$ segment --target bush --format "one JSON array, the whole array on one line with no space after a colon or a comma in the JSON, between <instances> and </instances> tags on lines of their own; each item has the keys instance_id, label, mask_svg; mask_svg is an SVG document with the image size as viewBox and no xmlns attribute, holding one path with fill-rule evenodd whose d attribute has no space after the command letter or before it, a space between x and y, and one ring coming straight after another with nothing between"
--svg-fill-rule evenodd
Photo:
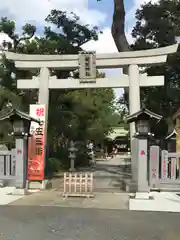
<instances>
[{"instance_id":1,"label":"bush","mask_svg":"<svg viewBox=\"0 0 180 240\"><path fill-rule=\"evenodd\" d=\"M60 160L59 160L56 158L48 158L46 164L46 173L49 174L47 175L52 174L59 171L61 167L61 164Z\"/></svg>"}]
</instances>

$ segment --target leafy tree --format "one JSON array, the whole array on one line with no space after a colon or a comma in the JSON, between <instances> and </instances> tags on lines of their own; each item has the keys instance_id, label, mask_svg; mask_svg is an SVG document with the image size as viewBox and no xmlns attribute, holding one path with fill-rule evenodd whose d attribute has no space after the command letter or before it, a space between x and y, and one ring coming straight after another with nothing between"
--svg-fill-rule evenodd
<instances>
[{"instance_id":1,"label":"leafy tree","mask_svg":"<svg viewBox=\"0 0 180 240\"><path fill-rule=\"evenodd\" d=\"M150 49L160 47L164 47L173 44L177 42L177 38L180 34L180 1L164 1L162 0L157 3L150 2L141 6L141 8L137 10L136 15L137 22L132 32L132 35L135 39L135 44L131 47L135 50ZM141 89L141 98L147 107L156 112L163 115L170 126L172 123L172 114L179 108L180 104L180 80L180 48L177 53L169 57L166 63L163 66L149 67L144 70L150 75L165 75L165 83L164 87L157 87L147 88Z\"/></svg>"},{"instance_id":2,"label":"leafy tree","mask_svg":"<svg viewBox=\"0 0 180 240\"><path fill-rule=\"evenodd\" d=\"M125 13L124 0L114 0L114 10L112 24L111 30L113 38L119 52L130 51L130 47L125 34ZM97 0L98 2L104 0Z\"/></svg>"},{"instance_id":3,"label":"leafy tree","mask_svg":"<svg viewBox=\"0 0 180 240\"><path fill-rule=\"evenodd\" d=\"M156 3L150 2L142 5L140 9L137 10L136 15L137 22L133 30L132 35L135 39L135 44L129 46L124 30L125 26L125 15L124 0L114 0L114 12L112 24L112 35L119 52L133 50L141 50L154 48L167 46L175 43L180 33L180 19L179 15L180 7L180 2L168 0L165 1L161 0ZM157 87L141 89L141 98L147 107L158 113L162 114L170 127L172 124L172 115L179 107L179 49L177 53L169 57L167 63L160 67L159 66L146 68L145 71L150 75L165 75L165 87ZM128 108L128 92L126 88L124 95L120 100L120 104L125 104ZM165 134L166 128L164 123L164 131L161 131ZM125 68L124 72L128 72Z\"/></svg>"},{"instance_id":4,"label":"leafy tree","mask_svg":"<svg viewBox=\"0 0 180 240\"><path fill-rule=\"evenodd\" d=\"M69 139L74 139L80 141L93 140L97 139L101 141L105 134L109 132L114 123L114 95L112 89L95 89L73 90L54 90L50 91L49 113L49 117L48 121L49 125L48 132L49 152L52 157L60 157L63 153L65 158L67 159L67 149ZM97 41L98 33L97 27L91 28L87 25L81 25L77 16L73 14L68 18L66 13L58 10L52 10L46 19L46 22L54 27L44 27L44 35L40 37L36 37L36 27L28 24L24 25L22 36L19 36L16 32L15 22L11 21L6 18L2 18L0 22L0 27L1 31L7 34L12 41L7 42L3 42L3 48L17 53L38 54L76 54L81 50L81 45L92 39ZM38 70L33 72L27 71L20 71L16 69L13 63L3 59L0 73L2 78L1 85L9 91L6 96L10 101L10 93L17 97L17 99L12 99L13 103L20 101L23 108L27 110L29 104L37 102L37 91L35 90L24 91L16 89L16 81L20 78L30 78L34 75L38 74ZM69 71L53 71L53 74L60 78L67 78L69 75Z\"/></svg>"}]
</instances>

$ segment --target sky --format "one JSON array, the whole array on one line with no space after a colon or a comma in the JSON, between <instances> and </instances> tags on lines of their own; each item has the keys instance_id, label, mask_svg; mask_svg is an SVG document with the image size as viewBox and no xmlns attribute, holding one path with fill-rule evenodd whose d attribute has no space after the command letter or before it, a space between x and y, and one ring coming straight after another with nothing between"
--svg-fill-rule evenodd
<instances>
[{"instance_id":1,"label":"sky","mask_svg":"<svg viewBox=\"0 0 180 240\"><path fill-rule=\"evenodd\" d=\"M94 26L98 26L103 33L99 35L99 40L95 42L91 41L85 44L83 47L86 50L94 50L98 53L110 53L117 52L117 50L111 35L111 29L113 10L113 4L114 0L101 0L101 2L97 2L97 0L29 0L5 0L7 1L0 0L0 17L7 17L12 20L15 20L18 28L20 28L25 23L31 23L37 26L38 32L40 33L44 25L44 19L49 13L51 9L58 9L76 13L80 18L83 23L91 24L89 25ZM125 4L126 14L126 35L130 44L133 40L131 36L131 31L135 22L135 12L146 0L124 0ZM106 76L120 75L121 73L120 69L115 70L106 70ZM117 97L122 96L123 89L116 89L115 92ZM0 33L0 42L7 37ZM152 0L152 2L156 2L159 0Z\"/></svg>"}]
</instances>

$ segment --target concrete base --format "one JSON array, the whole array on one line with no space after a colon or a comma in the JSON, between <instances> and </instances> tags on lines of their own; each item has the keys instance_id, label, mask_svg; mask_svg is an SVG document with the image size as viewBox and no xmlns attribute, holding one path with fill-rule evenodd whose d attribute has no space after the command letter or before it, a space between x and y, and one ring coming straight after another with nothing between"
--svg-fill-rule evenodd
<instances>
[{"instance_id":1,"label":"concrete base","mask_svg":"<svg viewBox=\"0 0 180 240\"><path fill-rule=\"evenodd\" d=\"M0 180L0 187L14 187L15 185L15 180L13 179L7 179L5 180Z\"/></svg>"},{"instance_id":2,"label":"concrete base","mask_svg":"<svg viewBox=\"0 0 180 240\"><path fill-rule=\"evenodd\" d=\"M136 182L132 181L134 180L129 179L125 179L123 182L123 189L127 192L135 193L137 190L137 186Z\"/></svg>"},{"instance_id":3,"label":"concrete base","mask_svg":"<svg viewBox=\"0 0 180 240\"><path fill-rule=\"evenodd\" d=\"M42 181L27 181L27 189L47 189L52 188L52 182L49 180L44 180Z\"/></svg>"},{"instance_id":4,"label":"concrete base","mask_svg":"<svg viewBox=\"0 0 180 240\"><path fill-rule=\"evenodd\" d=\"M21 189L15 188L14 191L13 190L11 195L13 195L24 196L29 194L27 189Z\"/></svg>"},{"instance_id":5,"label":"concrete base","mask_svg":"<svg viewBox=\"0 0 180 240\"><path fill-rule=\"evenodd\" d=\"M135 199L148 200L150 199L150 196L148 192L136 192L135 197Z\"/></svg>"},{"instance_id":6,"label":"concrete base","mask_svg":"<svg viewBox=\"0 0 180 240\"><path fill-rule=\"evenodd\" d=\"M0 205L6 205L18 200L24 197L24 195L15 195L13 194L15 190L15 187L3 187L5 188L0 188Z\"/></svg>"},{"instance_id":7,"label":"concrete base","mask_svg":"<svg viewBox=\"0 0 180 240\"><path fill-rule=\"evenodd\" d=\"M180 192L180 185L174 185L170 184L172 185L163 185L159 187L153 188L151 188L151 191L168 192Z\"/></svg>"},{"instance_id":8,"label":"concrete base","mask_svg":"<svg viewBox=\"0 0 180 240\"><path fill-rule=\"evenodd\" d=\"M3 180L0 180L0 186L1 188L5 186L3 185L5 185Z\"/></svg>"},{"instance_id":9,"label":"concrete base","mask_svg":"<svg viewBox=\"0 0 180 240\"><path fill-rule=\"evenodd\" d=\"M148 211L154 211L173 212L180 212L180 198L177 194L168 192L152 192L148 194L149 198L148 200L147 195L143 197L146 197L144 198L139 198L129 199L129 210Z\"/></svg>"}]
</instances>

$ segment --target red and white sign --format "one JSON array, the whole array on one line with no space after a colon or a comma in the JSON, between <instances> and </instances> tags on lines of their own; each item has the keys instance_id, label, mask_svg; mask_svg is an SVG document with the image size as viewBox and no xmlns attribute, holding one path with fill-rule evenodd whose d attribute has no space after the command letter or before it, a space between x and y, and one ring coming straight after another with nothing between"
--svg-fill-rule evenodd
<instances>
[{"instance_id":1,"label":"red and white sign","mask_svg":"<svg viewBox=\"0 0 180 240\"><path fill-rule=\"evenodd\" d=\"M150 149L149 168L149 179L150 185L151 187L155 187L157 182L159 178L159 152L160 150L158 146L151 146Z\"/></svg>"},{"instance_id":2,"label":"red and white sign","mask_svg":"<svg viewBox=\"0 0 180 240\"><path fill-rule=\"evenodd\" d=\"M145 156L145 151L142 150L140 153L141 156Z\"/></svg>"},{"instance_id":3,"label":"red and white sign","mask_svg":"<svg viewBox=\"0 0 180 240\"><path fill-rule=\"evenodd\" d=\"M40 124L35 122L31 122L30 132L32 136L29 138L28 149L28 170L27 179L30 180L43 180L44 178L44 170L45 163L44 165L45 155L45 124L44 126L45 118L45 105L42 105L38 104L36 105L30 105L30 116L34 118L39 119L42 123Z\"/></svg>"},{"instance_id":4,"label":"red and white sign","mask_svg":"<svg viewBox=\"0 0 180 240\"><path fill-rule=\"evenodd\" d=\"M151 175L152 179L157 177L157 171L156 167L157 163L158 160L156 154L157 156L157 152L155 151L153 152L152 150L151 155L151 159L152 163L151 166L152 166L151 171L152 177Z\"/></svg>"},{"instance_id":5,"label":"red and white sign","mask_svg":"<svg viewBox=\"0 0 180 240\"><path fill-rule=\"evenodd\" d=\"M164 150L162 152L162 165L161 172L162 170L161 175L162 179L164 180L168 178L168 151Z\"/></svg>"},{"instance_id":6,"label":"red and white sign","mask_svg":"<svg viewBox=\"0 0 180 240\"><path fill-rule=\"evenodd\" d=\"M164 160L163 163L163 178L166 178L167 168L166 160Z\"/></svg>"}]
</instances>

